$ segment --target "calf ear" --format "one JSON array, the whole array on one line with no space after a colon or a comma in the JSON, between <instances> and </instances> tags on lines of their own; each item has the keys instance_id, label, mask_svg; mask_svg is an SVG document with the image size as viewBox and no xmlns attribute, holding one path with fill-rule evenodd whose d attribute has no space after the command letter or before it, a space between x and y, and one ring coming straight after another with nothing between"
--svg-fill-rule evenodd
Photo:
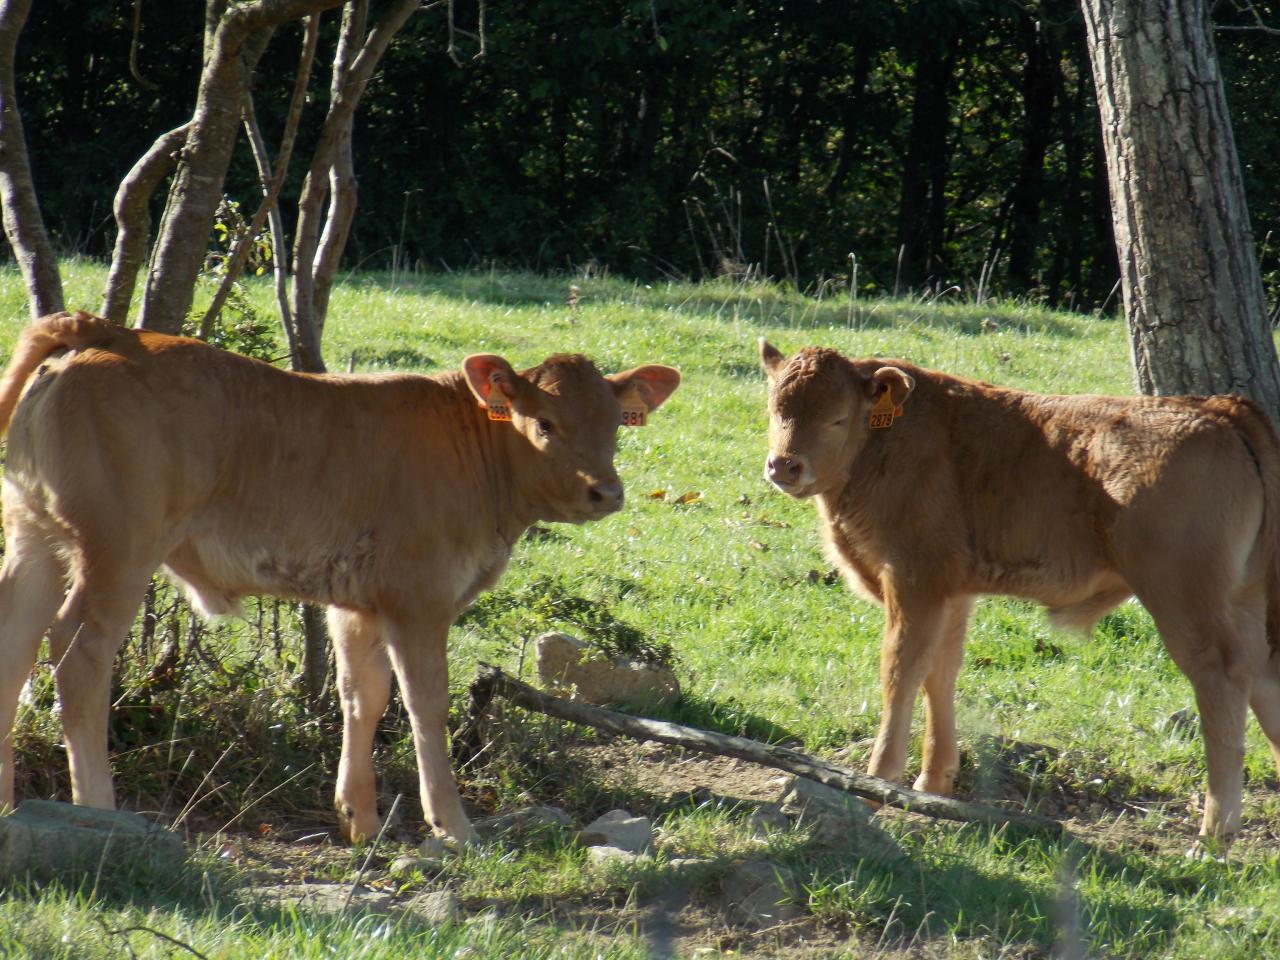
<instances>
[{"instance_id":1,"label":"calf ear","mask_svg":"<svg viewBox=\"0 0 1280 960\"><path fill-rule=\"evenodd\" d=\"M771 382L776 378L786 359L782 353L762 336L758 341L760 361L767 377Z\"/></svg>"},{"instance_id":2,"label":"calf ear","mask_svg":"<svg viewBox=\"0 0 1280 960\"><path fill-rule=\"evenodd\" d=\"M490 354L475 354L465 357L462 367L470 389L482 405L490 405L491 401L498 402L502 399L493 395L496 388L507 401L514 400L519 389L518 376L509 363L502 357Z\"/></svg>"},{"instance_id":3,"label":"calf ear","mask_svg":"<svg viewBox=\"0 0 1280 960\"><path fill-rule=\"evenodd\" d=\"M914 379L898 367L886 366L878 369L867 382L867 391L870 397L875 398L881 395L884 391L888 390L893 404L895 408L900 407L914 388Z\"/></svg>"},{"instance_id":4,"label":"calf ear","mask_svg":"<svg viewBox=\"0 0 1280 960\"><path fill-rule=\"evenodd\" d=\"M638 395L649 411L656 409L676 390L681 380L681 374L676 368L657 364L637 367L630 370L611 375L606 378L611 382L615 395L619 398Z\"/></svg>"}]
</instances>

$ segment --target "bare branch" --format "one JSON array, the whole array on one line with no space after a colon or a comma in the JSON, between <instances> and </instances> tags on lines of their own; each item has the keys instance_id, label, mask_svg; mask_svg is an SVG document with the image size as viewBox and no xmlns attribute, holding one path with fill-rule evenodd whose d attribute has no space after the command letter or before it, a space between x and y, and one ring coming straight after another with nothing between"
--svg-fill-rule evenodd
<instances>
[{"instance_id":1,"label":"bare branch","mask_svg":"<svg viewBox=\"0 0 1280 960\"><path fill-rule=\"evenodd\" d=\"M133 5L132 27L128 61L129 72L144 89L154 92L160 89L159 85L143 76L138 65L138 57L141 21L142 0L134 0Z\"/></svg>"},{"instance_id":2,"label":"bare branch","mask_svg":"<svg viewBox=\"0 0 1280 960\"><path fill-rule=\"evenodd\" d=\"M302 190L293 251L295 321L300 329L310 326L319 331L322 323L316 293L317 260L321 250L321 212L344 140L349 140L355 111L374 70L395 35L412 14L420 8L418 0L394 0L367 36L363 37L364 0L358 0L345 10L339 51L336 57L331 101ZM305 362L301 369L323 370L323 362L318 354L312 357L296 358L295 363ZM330 206L335 219L346 215L345 208ZM360 44L358 53L346 69L346 56ZM326 252L323 264L336 263ZM334 232L348 229L335 221ZM326 246L327 250L336 247L336 242Z\"/></svg>"},{"instance_id":3,"label":"bare branch","mask_svg":"<svg viewBox=\"0 0 1280 960\"><path fill-rule=\"evenodd\" d=\"M699 752L733 757L788 772L890 806L933 817L998 826L1007 824L1039 832L1062 834L1063 828L1059 822L1037 815L938 796L904 788L892 782L859 773L814 758L793 750L740 737L719 734L662 721L635 717L548 695L507 675L497 668L483 664L476 680L472 684L468 726L454 739L460 751L469 748L475 733L474 724L493 696L501 696L526 709L633 738L681 746Z\"/></svg>"},{"instance_id":4,"label":"bare branch","mask_svg":"<svg viewBox=\"0 0 1280 960\"><path fill-rule=\"evenodd\" d=\"M286 174L295 142L316 48L320 15L315 14L306 18L303 45L274 172L262 177L264 195L245 232L239 239L227 262L224 277L200 325L200 337L207 339L233 285L242 270L254 242L276 205ZM257 123L250 94L246 98L244 121L251 140ZM273 250L276 257L283 253L282 247Z\"/></svg>"},{"instance_id":5,"label":"bare branch","mask_svg":"<svg viewBox=\"0 0 1280 960\"><path fill-rule=\"evenodd\" d=\"M117 236L103 298L102 315L123 325L128 317L138 274L147 256L150 227L149 201L157 186L176 166L178 154L186 138L188 124L184 124L161 135L147 152L140 158L122 181L114 199L113 209L117 227Z\"/></svg>"},{"instance_id":6,"label":"bare branch","mask_svg":"<svg viewBox=\"0 0 1280 960\"><path fill-rule=\"evenodd\" d=\"M45 229L32 178L23 125L17 106L15 68L17 40L30 12L32 0L0 0L0 201L3 207L3 222L5 233L21 269L27 289L32 318L63 310L64 302L58 263Z\"/></svg>"}]
</instances>

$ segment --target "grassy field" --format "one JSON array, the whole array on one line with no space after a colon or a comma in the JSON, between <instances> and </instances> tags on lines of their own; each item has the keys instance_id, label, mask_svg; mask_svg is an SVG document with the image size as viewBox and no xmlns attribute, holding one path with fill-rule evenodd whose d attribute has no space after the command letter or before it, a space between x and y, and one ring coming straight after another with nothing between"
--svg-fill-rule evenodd
<instances>
[{"instance_id":1,"label":"grassy field","mask_svg":"<svg viewBox=\"0 0 1280 960\"><path fill-rule=\"evenodd\" d=\"M480 815L533 802L561 804L583 822L618 804L658 820L658 856L635 868L594 871L561 833L473 850L399 886L452 889L462 899L465 921L436 929L359 914L338 919L246 903L241 891L267 874L348 879L365 857L329 840L327 807L337 755L332 711L311 717L296 700L297 610L269 601L250 603L247 619L192 632L185 613L162 586L152 602L158 629L136 631L124 649L113 740L122 803L182 820L196 853L179 877L124 871L76 884L11 886L0 898L0 956L37 957L419 957L877 956L902 957L1256 957L1280 955L1280 809L1269 751L1255 724L1248 730L1246 832L1226 863L1184 858L1196 828L1204 769L1200 740L1169 719L1192 704L1189 686L1169 661L1143 610L1125 604L1088 637L1051 633L1037 607L993 598L979 604L958 693L965 793L1022 801L1071 822L1067 843L902 816L881 817L906 856L885 861L817 842L801 828L757 838L729 787L688 777L682 788L710 787L711 801L672 796L683 777L678 756L614 744L515 712L497 760L463 775L464 793ZM669 646L687 696L668 716L683 722L784 742L861 767L878 719L879 611L827 577L811 504L788 500L762 480L765 389L755 356L761 334L786 352L817 343L854 355L895 356L1000 383L1049 392L1130 392L1125 333L1119 322L1002 303L819 300L759 284L652 285L576 277L581 302L566 306L569 281L493 272L416 277L356 274L335 289L324 349L331 369L436 371L455 367L467 352L495 352L524 367L555 351L585 352L607 371L656 360L680 367L685 382L645 429L622 432L617 463L629 495L623 512L586 527L553 527L521 544L502 582L453 630L451 670L459 707L478 660L532 674L527 641L546 629L588 624L600 634ZM801 880L807 918L780 931L752 935L726 926L711 907L718 872L737 859L762 857L787 865ZM19 717L19 784L28 796L67 795L48 670L39 671ZM399 792L410 811L375 864L411 844L419 813L404 718L393 705L378 753L385 809ZM26 315L19 277L0 271L0 353L6 354ZM686 893L692 907L673 920L669 860L694 856L710 861ZM105 271L92 263L67 265L68 304L96 306ZM181 640L180 681L153 689L143 680L167 640ZM252 282L243 303L269 320L270 289ZM271 354L271 345L231 329L228 338Z\"/></svg>"}]
</instances>

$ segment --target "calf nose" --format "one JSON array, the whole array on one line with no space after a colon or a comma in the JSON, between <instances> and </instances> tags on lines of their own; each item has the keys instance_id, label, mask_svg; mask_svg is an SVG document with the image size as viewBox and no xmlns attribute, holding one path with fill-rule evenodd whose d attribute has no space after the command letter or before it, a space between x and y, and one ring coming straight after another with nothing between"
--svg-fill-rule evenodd
<instances>
[{"instance_id":1,"label":"calf nose","mask_svg":"<svg viewBox=\"0 0 1280 960\"><path fill-rule=\"evenodd\" d=\"M767 460L766 471L768 479L777 483L794 483L799 479L803 469L803 462L801 458L783 455L770 455Z\"/></svg>"},{"instance_id":2,"label":"calf nose","mask_svg":"<svg viewBox=\"0 0 1280 960\"><path fill-rule=\"evenodd\" d=\"M589 489L588 496L591 503L596 509L613 511L619 509L622 505L624 497L623 487L620 481L615 480L610 482L601 482L593 484Z\"/></svg>"}]
</instances>

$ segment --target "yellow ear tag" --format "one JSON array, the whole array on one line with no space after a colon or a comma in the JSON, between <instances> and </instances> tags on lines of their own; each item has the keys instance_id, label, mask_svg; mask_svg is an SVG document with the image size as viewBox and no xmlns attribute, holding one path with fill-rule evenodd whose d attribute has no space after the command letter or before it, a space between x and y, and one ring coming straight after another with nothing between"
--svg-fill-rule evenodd
<instances>
[{"instance_id":1,"label":"yellow ear tag","mask_svg":"<svg viewBox=\"0 0 1280 960\"><path fill-rule=\"evenodd\" d=\"M896 416L901 414L901 407L895 407L890 390L886 389L879 397L871 410L868 423L870 429L881 429L891 427Z\"/></svg>"},{"instance_id":2,"label":"yellow ear tag","mask_svg":"<svg viewBox=\"0 0 1280 960\"><path fill-rule=\"evenodd\" d=\"M494 394L499 392L495 389L491 394L487 402L487 413L489 420L496 421L512 421L512 414L510 404L504 399L498 399Z\"/></svg>"},{"instance_id":3,"label":"yellow ear tag","mask_svg":"<svg viewBox=\"0 0 1280 960\"><path fill-rule=\"evenodd\" d=\"M625 427L642 427L647 425L648 407L641 402L635 401L622 403L622 415L621 424Z\"/></svg>"}]
</instances>

